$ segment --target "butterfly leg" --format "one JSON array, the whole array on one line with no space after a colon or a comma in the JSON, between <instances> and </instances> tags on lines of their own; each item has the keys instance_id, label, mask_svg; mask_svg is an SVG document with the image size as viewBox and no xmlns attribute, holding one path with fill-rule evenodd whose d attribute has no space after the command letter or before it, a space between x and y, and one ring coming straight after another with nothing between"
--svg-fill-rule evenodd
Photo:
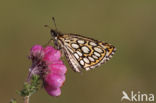
<instances>
[{"instance_id":1,"label":"butterfly leg","mask_svg":"<svg viewBox=\"0 0 156 103\"><path fill-rule=\"evenodd\" d=\"M60 49L61 55L61 57L64 57L65 55L63 49Z\"/></svg>"}]
</instances>

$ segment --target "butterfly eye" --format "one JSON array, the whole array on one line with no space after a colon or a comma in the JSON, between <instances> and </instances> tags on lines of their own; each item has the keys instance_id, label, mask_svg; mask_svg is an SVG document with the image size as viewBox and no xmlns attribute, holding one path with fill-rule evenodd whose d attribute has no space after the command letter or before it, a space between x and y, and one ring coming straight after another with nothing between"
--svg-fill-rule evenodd
<instances>
[{"instance_id":1,"label":"butterfly eye","mask_svg":"<svg viewBox=\"0 0 156 103\"><path fill-rule=\"evenodd\" d=\"M50 30L52 37L56 37L57 35L56 31L55 31L51 29L51 32Z\"/></svg>"}]
</instances>

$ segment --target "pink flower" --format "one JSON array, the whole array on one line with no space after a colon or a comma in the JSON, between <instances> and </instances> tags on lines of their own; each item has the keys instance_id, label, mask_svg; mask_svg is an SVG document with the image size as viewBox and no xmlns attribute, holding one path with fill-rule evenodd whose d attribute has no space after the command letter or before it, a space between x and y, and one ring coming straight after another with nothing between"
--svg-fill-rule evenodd
<instances>
[{"instance_id":1,"label":"pink flower","mask_svg":"<svg viewBox=\"0 0 156 103\"><path fill-rule=\"evenodd\" d=\"M57 50L51 46L48 46L44 48L43 47L39 45L36 45L31 48L30 58L32 61L32 66L29 71L30 71L30 74L28 80L28 82L31 77L31 76L35 74L40 75L43 81L45 90L47 91L49 95L54 96L60 96L61 94L61 88L65 80L65 74L67 71L66 67L60 59L61 55L60 51Z\"/></svg>"}]
</instances>

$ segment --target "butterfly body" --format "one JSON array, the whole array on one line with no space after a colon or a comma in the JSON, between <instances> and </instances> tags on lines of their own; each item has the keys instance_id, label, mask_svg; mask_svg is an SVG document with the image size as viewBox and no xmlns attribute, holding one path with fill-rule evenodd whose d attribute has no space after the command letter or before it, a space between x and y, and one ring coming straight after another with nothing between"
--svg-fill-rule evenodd
<instances>
[{"instance_id":1,"label":"butterfly body","mask_svg":"<svg viewBox=\"0 0 156 103\"><path fill-rule=\"evenodd\" d=\"M58 49L62 49L69 63L74 71L79 72L81 71L81 69L89 70L94 68L109 60L111 58L115 51L116 50L114 46L110 44L102 42L102 41L95 40L91 38L86 37L81 35L75 34L64 34L52 29L51 28L51 33L54 43L55 47Z\"/></svg>"}]
</instances>

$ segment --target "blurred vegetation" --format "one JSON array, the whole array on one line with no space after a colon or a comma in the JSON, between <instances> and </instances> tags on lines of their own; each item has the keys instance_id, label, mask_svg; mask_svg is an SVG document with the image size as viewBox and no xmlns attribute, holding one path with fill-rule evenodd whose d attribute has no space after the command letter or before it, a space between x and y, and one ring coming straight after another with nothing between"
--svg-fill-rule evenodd
<instances>
[{"instance_id":1,"label":"blurred vegetation","mask_svg":"<svg viewBox=\"0 0 156 103\"><path fill-rule=\"evenodd\" d=\"M71 0L45 0L47 1L39 0L1 0L0 7L0 29L0 47L1 51L0 55L1 59L0 72L0 83L1 81L0 90L1 103L8 103L12 97L18 97L15 91L21 89L23 83L26 79L30 62L27 58L31 47L36 44L46 44L50 37L49 30L43 27L46 24L53 26L51 19L53 15L56 20L57 28L64 33L77 33L113 44L117 48L117 52L111 60L97 69L81 73L76 73L72 71L67 62L66 63L68 70L65 83L62 89L62 95L56 98L49 96L44 89L32 96L30 103L70 103L115 103L119 103L122 95L122 90L129 91L133 90L137 92L138 91L145 93L152 93L156 94L156 85L155 81L156 67L155 59L156 55L156 12L156 0L79 0L75 1ZM20 97L18 99L21 103L23 102Z\"/></svg>"}]
</instances>

